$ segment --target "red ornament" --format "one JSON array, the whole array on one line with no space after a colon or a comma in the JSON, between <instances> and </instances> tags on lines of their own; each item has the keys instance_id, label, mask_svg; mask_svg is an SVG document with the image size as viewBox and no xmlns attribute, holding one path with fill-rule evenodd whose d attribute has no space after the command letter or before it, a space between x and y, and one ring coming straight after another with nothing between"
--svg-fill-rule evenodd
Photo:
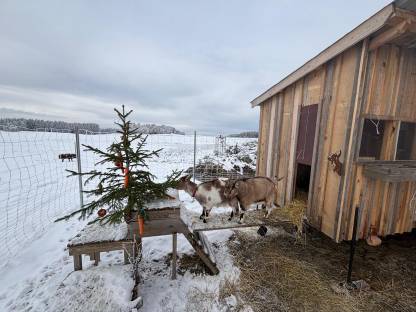
<instances>
[{"instance_id":1,"label":"red ornament","mask_svg":"<svg viewBox=\"0 0 416 312\"><path fill-rule=\"evenodd\" d=\"M105 216L107 212L106 209L100 208L102 209L99 209L97 213L99 217L103 217Z\"/></svg>"}]
</instances>

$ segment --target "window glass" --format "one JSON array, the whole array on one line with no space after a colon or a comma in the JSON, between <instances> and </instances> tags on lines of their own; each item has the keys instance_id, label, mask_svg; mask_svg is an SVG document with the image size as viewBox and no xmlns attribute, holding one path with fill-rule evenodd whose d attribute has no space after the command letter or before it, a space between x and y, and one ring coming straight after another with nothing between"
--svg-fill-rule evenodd
<instances>
[{"instance_id":1,"label":"window glass","mask_svg":"<svg viewBox=\"0 0 416 312\"><path fill-rule=\"evenodd\" d=\"M377 159L380 159L380 154L383 141L383 137L385 125L385 120L365 119L364 123L362 136L359 157L369 157Z\"/></svg>"},{"instance_id":2,"label":"window glass","mask_svg":"<svg viewBox=\"0 0 416 312\"><path fill-rule=\"evenodd\" d=\"M397 147L396 160L412 160L416 159L416 146L415 138L416 124L408 122L401 122Z\"/></svg>"}]
</instances>

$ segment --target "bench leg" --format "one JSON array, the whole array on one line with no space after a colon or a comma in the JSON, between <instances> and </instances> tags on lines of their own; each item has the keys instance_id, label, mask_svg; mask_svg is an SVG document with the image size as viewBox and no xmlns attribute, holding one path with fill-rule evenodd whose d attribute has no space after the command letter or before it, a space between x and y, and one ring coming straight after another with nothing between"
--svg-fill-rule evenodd
<instances>
[{"instance_id":1,"label":"bench leg","mask_svg":"<svg viewBox=\"0 0 416 312\"><path fill-rule=\"evenodd\" d=\"M80 270L82 270L82 255L73 255L74 265L74 269L75 271Z\"/></svg>"},{"instance_id":2,"label":"bench leg","mask_svg":"<svg viewBox=\"0 0 416 312\"><path fill-rule=\"evenodd\" d=\"M176 279L176 274L177 268L176 270L177 258L177 233L173 233L172 236L172 274L171 279L174 280Z\"/></svg>"},{"instance_id":3,"label":"bench leg","mask_svg":"<svg viewBox=\"0 0 416 312\"><path fill-rule=\"evenodd\" d=\"M94 265L97 266L100 260L100 252L97 252L89 254L90 260L93 261L94 261Z\"/></svg>"},{"instance_id":4,"label":"bench leg","mask_svg":"<svg viewBox=\"0 0 416 312\"><path fill-rule=\"evenodd\" d=\"M124 249L124 264L128 264L130 263L129 256L129 255L126 249ZM129 251L130 253L130 250Z\"/></svg>"}]
</instances>

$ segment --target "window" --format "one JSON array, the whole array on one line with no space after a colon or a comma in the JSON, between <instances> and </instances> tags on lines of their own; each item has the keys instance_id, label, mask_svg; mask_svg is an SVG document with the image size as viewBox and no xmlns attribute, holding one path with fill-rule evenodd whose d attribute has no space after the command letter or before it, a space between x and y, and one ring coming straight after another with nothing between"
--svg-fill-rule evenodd
<instances>
[{"instance_id":1,"label":"window","mask_svg":"<svg viewBox=\"0 0 416 312\"><path fill-rule=\"evenodd\" d=\"M380 154L383 141L383 137L385 125L385 120L365 119L364 122L363 130L359 155L359 157L366 157L371 158L380 159Z\"/></svg>"},{"instance_id":2,"label":"window","mask_svg":"<svg viewBox=\"0 0 416 312\"><path fill-rule=\"evenodd\" d=\"M396 160L416 160L416 137L415 139L416 131L416 123L405 122L401 122L398 140L396 156Z\"/></svg>"}]
</instances>

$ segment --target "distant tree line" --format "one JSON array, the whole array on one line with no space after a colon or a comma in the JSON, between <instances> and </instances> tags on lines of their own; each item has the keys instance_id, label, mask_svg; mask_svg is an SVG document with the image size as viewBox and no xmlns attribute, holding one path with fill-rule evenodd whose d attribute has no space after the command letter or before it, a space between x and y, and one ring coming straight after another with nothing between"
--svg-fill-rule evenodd
<instances>
[{"instance_id":1,"label":"distant tree line","mask_svg":"<svg viewBox=\"0 0 416 312\"><path fill-rule=\"evenodd\" d=\"M258 138L258 132L256 131L245 131L247 132L243 132L236 134L231 134L227 136L232 137L249 138Z\"/></svg>"},{"instance_id":2,"label":"distant tree line","mask_svg":"<svg viewBox=\"0 0 416 312\"><path fill-rule=\"evenodd\" d=\"M162 125L148 124L144 124L136 123L138 124L134 124L134 125L138 130L140 133L149 134L177 134L184 135L185 133L178 130L171 126Z\"/></svg>"},{"instance_id":3,"label":"distant tree line","mask_svg":"<svg viewBox=\"0 0 416 312\"><path fill-rule=\"evenodd\" d=\"M61 121L53 121L36 119L14 118L0 118L0 125L8 128L6 129L10 131L29 130L54 131L58 130L62 132L74 132L77 127L82 130L86 130L90 132L102 132L111 133L117 130L113 128L103 128L101 129L99 125L94 123L72 123ZM184 133L175 129L174 127L164 125L146 124L133 124L141 133L150 134L179 134L183 135Z\"/></svg>"},{"instance_id":4,"label":"distant tree line","mask_svg":"<svg viewBox=\"0 0 416 312\"><path fill-rule=\"evenodd\" d=\"M99 125L94 123L72 123L61 121L55 121L35 119L15 118L2 118L0 121L0 125L5 126L10 130L25 130L23 129L34 130L51 131L58 130L64 132L73 132L77 127L80 129L95 132L101 131Z\"/></svg>"}]
</instances>

